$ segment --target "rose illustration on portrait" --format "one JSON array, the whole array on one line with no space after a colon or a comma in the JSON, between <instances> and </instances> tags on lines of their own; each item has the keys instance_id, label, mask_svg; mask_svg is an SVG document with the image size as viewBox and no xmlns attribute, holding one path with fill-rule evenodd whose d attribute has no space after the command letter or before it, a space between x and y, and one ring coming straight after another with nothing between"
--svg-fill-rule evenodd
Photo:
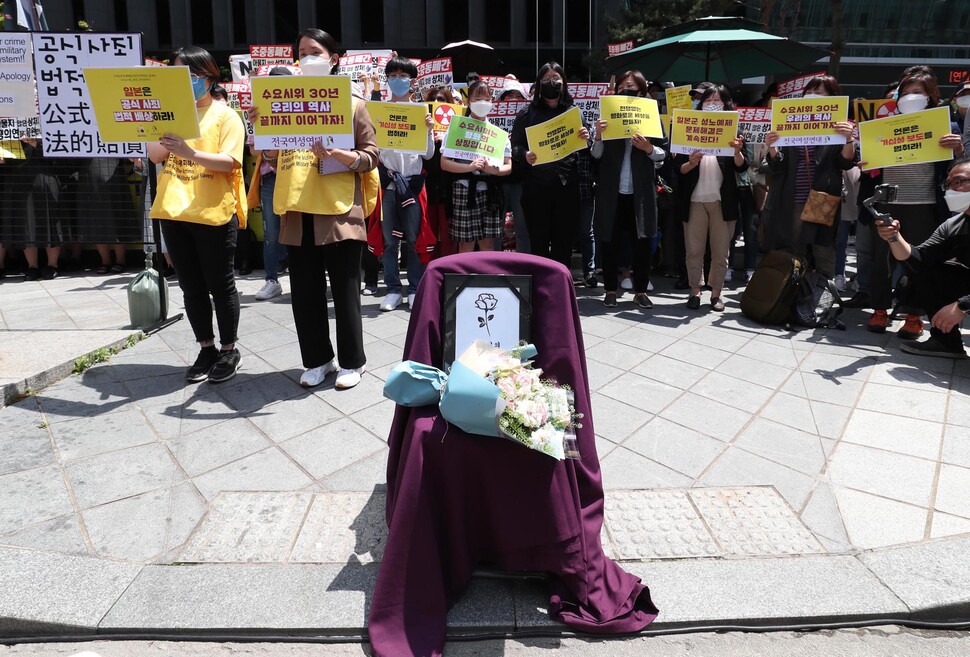
<instances>
[{"instance_id":1,"label":"rose illustration on portrait","mask_svg":"<svg viewBox=\"0 0 970 657\"><path fill-rule=\"evenodd\" d=\"M475 301L475 306L482 311L482 315L478 317L479 325L480 328L484 327L490 337L490 328L489 323L494 317L493 311L496 307L498 303L498 299L491 293L481 293Z\"/></svg>"}]
</instances>

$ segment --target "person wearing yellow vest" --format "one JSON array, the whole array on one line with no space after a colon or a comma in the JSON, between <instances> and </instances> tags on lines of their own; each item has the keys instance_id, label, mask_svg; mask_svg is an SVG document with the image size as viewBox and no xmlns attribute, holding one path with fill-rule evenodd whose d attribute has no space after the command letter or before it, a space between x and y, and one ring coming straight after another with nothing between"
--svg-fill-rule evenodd
<instances>
[{"instance_id":1,"label":"person wearing yellow vest","mask_svg":"<svg viewBox=\"0 0 970 657\"><path fill-rule=\"evenodd\" d=\"M185 311L202 351L187 372L189 382L207 381L217 383L231 379L240 367L240 355L235 346L239 319L239 301L234 278L234 254L238 229L246 226L246 198L241 169L244 152L245 129L239 116L225 104L214 102L211 92L220 79L219 67L210 53L203 49L191 46L177 50L172 57L173 66L188 66L195 96L201 137L185 140L175 134L166 134L159 142L147 144L151 161L163 165L158 176L158 191L150 212L150 217L162 220L161 228L176 270L184 299ZM220 334L221 350L215 347L212 317L213 304Z\"/></svg>"},{"instance_id":2,"label":"person wearing yellow vest","mask_svg":"<svg viewBox=\"0 0 970 657\"><path fill-rule=\"evenodd\" d=\"M379 152L375 138L375 130L364 101L352 98L355 147L351 149L326 149L320 140L309 150L284 150L279 153L273 210L281 217L279 242L288 246L292 307L303 364L306 369L299 381L308 388L318 385L330 374L337 373L335 384L336 389L352 388L358 384L365 369L360 297L362 254L366 244L366 218L376 208L380 179L376 170ZM338 61L337 44L331 35L313 27L297 35L294 51L298 53L304 74L332 75ZM327 293L328 276L335 311L338 368L329 332Z\"/></svg>"}]
</instances>

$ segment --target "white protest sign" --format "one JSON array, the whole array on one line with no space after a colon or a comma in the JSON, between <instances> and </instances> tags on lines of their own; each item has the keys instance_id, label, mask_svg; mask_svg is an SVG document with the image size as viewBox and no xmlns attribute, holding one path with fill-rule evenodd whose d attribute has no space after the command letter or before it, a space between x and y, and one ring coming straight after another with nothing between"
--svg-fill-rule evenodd
<instances>
[{"instance_id":1,"label":"white protest sign","mask_svg":"<svg viewBox=\"0 0 970 657\"><path fill-rule=\"evenodd\" d=\"M31 60L31 46L29 34L23 33L18 34L5 32L0 34L0 117L14 118L24 120L34 119L38 115L35 94L34 75Z\"/></svg>"}]
</instances>

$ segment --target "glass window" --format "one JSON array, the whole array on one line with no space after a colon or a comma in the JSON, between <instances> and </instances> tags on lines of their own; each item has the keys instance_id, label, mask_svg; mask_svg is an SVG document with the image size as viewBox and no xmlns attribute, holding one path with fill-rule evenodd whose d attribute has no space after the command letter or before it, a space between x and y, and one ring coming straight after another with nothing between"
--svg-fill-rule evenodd
<instances>
[{"instance_id":1,"label":"glass window","mask_svg":"<svg viewBox=\"0 0 970 657\"><path fill-rule=\"evenodd\" d=\"M213 11L211 3L195 2L191 5L192 36L193 44L199 45L214 44L214 32Z\"/></svg>"},{"instance_id":2,"label":"glass window","mask_svg":"<svg viewBox=\"0 0 970 657\"><path fill-rule=\"evenodd\" d=\"M361 0L360 5L360 10L362 19L361 32L361 38L364 43L383 43L384 39L384 23L383 0ZM463 31L467 34L467 26ZM460 3L449 3L452 4L462 4ZM467 25L467 19L465 23Z\"/></svg>"},{"instance_id":3,"label":"glass window","mask_svg":"<svg viewBox=\"0 0 970 657\"><path fill-rule=\"evenodd\" d=\"M461 41L469 38L469 12L468 3L454 0L445 0L443 16L447 35L446 40L449 42ZM486 5L486 12L490 11L491 3ZM485 28L488 29L487 23Z\"/></svg>"},{"instance_id":4,"label":"glass window","mask_svg":"<svg viewBox=\"0 0 970 657\"><path fill-rule=\"evenodd\" d=\"M538 40L539 43L552 43L552 19L553 15L552 4L552 0L536 0L535 4L530 3L526 11L526 27L527 33L526 37L529 43L534 43ZM537 13L538 15L538 26L537 23Z\"/></svg>"},{"instance_id":5,"label":"glass window","mask_svg":"<svg viewBox=\"0 0 970 657\"><path fill-rule=\"evenodd\" d=\"M246 18L246 0L232 0L232 27L233 41L237 46L244 45L248 45L249 40L247 35Z\"/></svg>"},{"instance_id":6,"label":"glass window","mask_svg":"<svg viewBox=\"0 0 970 657\"><path fill-rule=\"evenodd\" d=\"M273 3L275 44L284 44L291 43L295 36L301 29L299 18L298 3L290 1L291 2L277 2ZM196 4L209 4L207 3L193 3Z\"/></svg>"},{"instance_id":7,"label":"glass window","mask_svg":"<svg viewBox=\"0 0 970 657\"><path fill-rule=\"evenodd\" d=\"M486 6L486 23L485 38L488 43L508 43L511 39L511 19L510 0L490 0Z\"/></svg>"},{"instance_id":8,"label":"glass window","mask_svg":"<svg viewBox=\"0 0 970 657\"><path fill-rule=\"evenodd\" d=\"M171 48L172 44L172 33L171 18L169 0L156 0L155 4L156 20L155 22L158 36L159 46L163 48Z\"/></svg>"},{"instance_id":9,"label":"glass window","mask_svg":"<svg viewBox=\"0 0 970 657\"><path fill-rule=\"evenodd\" d=\"M341 19L340 0L316 0L315 4L316 14L316 19L313 23L330 34L340 43L341 41ZM381 34L381 40L383 40L383 34Z\"/></svg>"}]
</instances>

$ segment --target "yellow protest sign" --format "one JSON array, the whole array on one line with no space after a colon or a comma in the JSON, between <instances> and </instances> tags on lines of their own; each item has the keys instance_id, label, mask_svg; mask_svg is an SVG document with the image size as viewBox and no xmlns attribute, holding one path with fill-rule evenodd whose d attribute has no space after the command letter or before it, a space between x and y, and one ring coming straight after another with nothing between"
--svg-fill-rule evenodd
<instances>
[{"instance_id":1,"label":"yellow protest sign","mask_svg":"<svg viewBox=\"0 0 970 657\"><path fill-rule=\"evenodd\" d=\"M308 149L317 141L322 141L325 147L349 149L354 147L354 137L350 78L343 76L260 76L251 78L253 104L259 113L254 123L254 148L262 150L289 149Z\"/></svg>"},{"instance_id":2,"label":"yellow protest sign","mask_svg":"<svg viewBox=\"0 0 970 657\"><path fill-rule=\"evenodd\" d=\"M21 141L12 140L7 141L0 141L0 159L25 159L25 155Z\"/></svg>"},{"instance_id":3,"label":"yellow protest sign","mask_svg":"<svg viewBox=\"0 0 970 657\"><path fill-rule=\"evenodd\" d=\"M376 142L379 148L411 153L425 153L427 148L428 131L424 120L429 111L425 103L418 104L383 102L368 102L367 107L376 131Z\"/></svg>"},{"instance_id":4,"label":"yellow protest sign","mask_svg":"<svg viewBox=\"0 0 970 657\"><path fill-rule=\"evenodd\" d=\"M462 115L464 111L464 105L456 103L435 102L431 104L431 111L434 123L433 128L434 132L443 133L447 131L453 118Z\"/></svg>"},{"instance_id":5,"label":"yellow protest sign","mask_svg":"<svg viewBox=\"0 0 970 657\"><path fill-rule=\"evenodd\" d=\"M953 150L939 146L939 139L950 133L950 123L949 108L941 107L913 113L893 116L864 122L859 125L860 135L861 161L865 162L865 170L919 163L924 163L949 160L953 159Z\"/></svg>"},{"instance_id":6,"label":"yellow protest sign","mask_svg":"<svg viewBox=\"0 0 970 657\"><path fill-rule=\"evenodd\" d=\"M574 106L562 114L548 121L526 128L526 133L529 150L537 156L536 164L544 164L554 162L588 146L587 141L578 134L583 127L580 113L578 108Z\"/></svg>"},{"instance_id":7,"label":"yellow protest sign","mask_svg":"<svg viewBox=\"0 0 970 657\"><path fill-rule=\"evenodd\" d=\"M868 100L863 99L859 100L855 100L853 104L855 122L861 122L884 118L896 114L896 101L893 99L882 99Z\"/></svg>"},{"instance_id":8,"label":"yellow protest sign","mask_svg":"<svg viewBox=\"0 0 970 657\"><path fill-rule=\"evenodd\" d=\"M600 96L600 117L608 122L602 136L604 140L628 138L635 134L640 136L662 138L663 136L657 102L649 98L632 97L620 95Z\"/></svg>"},{"instance_id":9,"label":"yellow protest sign","mask_svg":"<svg viewBox=\"0 0 970 657\"><path fill-rule=\"evenodd\" d=\"M706 111L677 109L673 113L671 132L671 153L690 155L694 152L699 151L706 155L729 156L735 154L731 142L736 139L738 132L738 111Z\"/></svg>"},{"instance_id":10,"label":"yellow protest sign","mask_svg":"<svg viewBox=\"0 0 970 657\"><path fill-rule=\"evenodd\" d=\"M691 85L684 85L677 87L666 89L667 112L672 114L674 109L692 109L692 100L690 96Z\"/></svg>"},{"instance_id":11,"label":"yellow protest sign","mask_svg":"<svg viewBox=\"0 0 970 657\"><path fill-rule=\"evenodd\" d=\"M772 145L776 147L840 144L845 144L845 137L835 132L835 123L847 121L849 97L834 97L781 99L777 98L772 100L771 130L779 134L779 139Z\"/></svg>"},{"instance_id":12,"label":"yellow protest sign","mask_svg":"<svg viewBox=\"0 0 970 657\"><path fill-rule=\"evenodd\" d=\"M157 142L164 134L174 134L184 139L191 139L200 137L197 112L187 67L144 67L140 68L84 68L83 72L94 109L101 140L105 142Z\"/></svg>"},{"instance_id":13,"label":"yellow protest sign","mask_svg":"<svg viewBox=\"0 0 970 657\"><path fill-rule=\"evenodd\" d=\"M670 138L671 132L672 117L669 113L667 114L661 114L660 119L661 125L664 131L664 137L668 139Z\"/></svg>"}]
</instances>

